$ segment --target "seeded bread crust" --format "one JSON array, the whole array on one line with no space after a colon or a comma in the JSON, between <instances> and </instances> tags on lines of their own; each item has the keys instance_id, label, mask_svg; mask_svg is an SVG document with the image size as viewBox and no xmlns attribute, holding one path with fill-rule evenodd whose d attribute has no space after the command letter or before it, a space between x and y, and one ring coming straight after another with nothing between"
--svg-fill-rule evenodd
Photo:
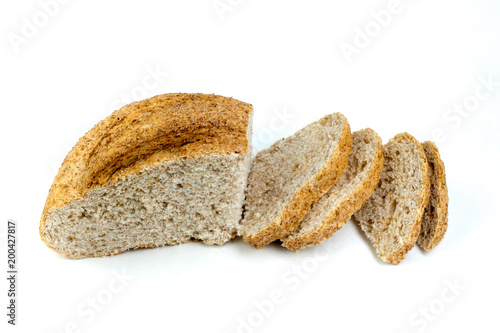
<instances>
[{"instance_id":1,"label":"seeded bread crust","mask_svg":"<svg viewBox=\"0 0 500 333\"><path fill-rule=\"evenodd\" d=\"M44 242L50 247L55 250L45 239L44 232L45 222L50 214L57 209L85 196L90 189L113 183L127 176L136 174L158 163L184 158L204 156L208 154L226 155L248 153L250 148L247 134L253 109L252 105L230 98L215 95L174 93L161 95L127 105L116 111L95 126L81 138L68 154L62 164L49 191L40 221L40 234ZM146 244L138 247L152 247Z\"/></svg>"},{"instance_id":2,"label":"seeded bread crust","mask_svg":"<svg viewBox=\"0 0 500 333\"><path fill-rule=\"evenodd\" d=\"M417 242L420 247L427 251L432 250L443 238L447 229L448 223L448 206L449 200L446 180L445 167L440 155L437 147L433 142L427 141L422 144L429 164L431 191L429 203L425 210L422 221L422 227L420 235Z\"/></svg>"},{"instance_id":3,"label":"seeded bread crust","mask_svg":"<svg viewBox=\"0 0 500 333\"><path fill-rule=\"evenodd\" d=\"M370 167L361 183L350 191L349 195L344 198L329 211L327 215L318 226L315 227L307 233L294 235L294 233L283 239L283 246L292 251L297 251L305 247L319 244L330 237L345 225L347 221L362 205L370 196L378 182L382 171L384 161L382 147L382 141L376 132L371 129L366 129L353 133L354 141L354 147L357 144L369 144L362 141L362 136L368 136L377 140L377 153L372 162ZM333 186L330 190L320 201L327 200L332 200L328 197L332 191L340 190L338 184ZM313 205L311 212L319 208L318 203ZM321 209L324 209L326 202L322 202Z\"/></svg>"},{"instance_id":4,"label":"seeded bread crust","mask_svg":"<svg viewBox=\"0 0 500 333\"><path fill-rule=\"evenodd\" d=\"M300 223L303 218L311 208L312 204L321 198L335 183L340 177L347 165L348 158L352 151L352 136L349 124L343 115L338 114L344 119L345 125L342 130L339 143L322 169L299 190L294 196L290 203L281 211L279 216L275 220L271 222L263 229L256 233L248 235L244 235L243 240L259 249L276 240L281 239L289 235Z\"/></svg>"}]
</instances>

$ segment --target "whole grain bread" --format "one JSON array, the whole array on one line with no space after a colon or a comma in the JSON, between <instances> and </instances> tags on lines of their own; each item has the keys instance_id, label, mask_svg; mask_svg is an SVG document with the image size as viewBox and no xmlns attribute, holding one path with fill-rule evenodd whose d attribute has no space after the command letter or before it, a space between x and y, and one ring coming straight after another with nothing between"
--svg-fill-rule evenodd
<instances>
[{"instance_id":1,"label":"whole grain bread","mask_svg":"<svg viewBox=\"0 0 500 333\"><path fill-rule=\"evenodd\" d=\"M210 244L223 244L237 234L251 158L251 124L252 106L234 99L214 95L196 94L165 94L124 106L99 123L80 139L65 159L50 189L40 222L40 234L43 241L51 248L61 254L73 258L81 258L117 254L129 249L182 243L194 239Z\"/></svg>"},{"instance_id":2,"label":"whole grain bread","mask_svg":"<svg viewBox=\"0 0 500 333\"><path fill-rule=\"evenodd\" d=\"M352 137L347 119L340 113L325 116L320 120L307 126L288 138L276 142L269 148L258 153L254 159L249 177L244 217L241 223L241 232L244 241L258 248L289 235L298 225L311 208L312 204L325 194L335 183L343 172L352 149Z\"/></svg>"},{"instance_id":3,"label":"whole grain bread","mask_svg":"<svg viewBox=\"0 0 500 333\"><path fill-rule=\"evenodd\" d=\"M426 155L429 166L430 181L431 189L429 202L423 215L421 232L417 242L420 247L427 251L432 249L442 240L447 229L448 221L448 204L449 200L446 180L445 167L440 155L437 147L433 142L427 141L422 144Z\"/></svg>"},{"instance_id":4,"label":"whole grain bread","mask_svg":"<svg viewBox=\"0 0 500 333\"><path fill-rule=\"evenodd\" d=\"M300 224L290 235L283 239L283 246L291 250L296 251L305 247L319 244L330 237L338 230L344 226L349 218L355 213L370 196L379 181L383 166L382 140L373 129L366 129L353 133L353 151L349 158L347 166L343 174L333 187L315 204Z\"/></svg>"},{"instance_id":5,"label":"whole grain bread","mask_svg":"<svg viewBox=\"0 0 500 333\"><path fill-rule=\"evenodd\" d=\"M368 239L370 240L381 259L392 264L398 264L414 246L420 233L422 217L428 202L430 193L429 170L427 161L423 147L414 137L407 133L397 135L383 147L384 159L384 165L380 180L369 199L365 202L359 211L354 214L355 219L359 222Z\"/></svg>"}]
</instances>

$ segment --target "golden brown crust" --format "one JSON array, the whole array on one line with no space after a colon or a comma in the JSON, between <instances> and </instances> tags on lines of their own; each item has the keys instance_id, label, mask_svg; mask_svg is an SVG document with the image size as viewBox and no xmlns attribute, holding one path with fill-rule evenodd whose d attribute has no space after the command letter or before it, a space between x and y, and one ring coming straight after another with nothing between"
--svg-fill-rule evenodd
<instances>
[{"instance_id":1,"label":"golden brown crust","mask_svg":"<svg viewBox=\"0 0 500 333\"><path fill-rule=\"evenodd\" d=\"M351 153L353 140L348 122L345 119L345 125L338 145L323 168L314 178L310 180L297 192L292 200L276 219L265 228L257 233L243 237L243 240L259 249L276 240L281 239L289 235L300 223L311 208L311 205L324 195L336 182L340 177L347 165L348 159Z\"/></svg>"},{"instance_id":2,"label":"golden brown crust","mask_svg":"<svg viewBox=\"0 0 500 333\"><path fill-rule=\"evenodd\" d=\"M411 229L410 237L407 238L405 244L397 251L382 259L393 264L397 265L404 259L406 255L415 245L420 233L421 227L421 220L424 212L429 200L430 192L429 170L426 156L422 145L411 135L407 133L397 134L396 138L403 138L414 143L418 151L420 158L423 162L420 166L423 176L423 181L417 206L417 214Z\"/></svg>"},{"instance_id":3,"label":"golden brown crust","mask_svg":"<svg viewBox=\"0 0 500 333\"><path fill-rule=\"evenodd\" d=\"M290 236L285 238L282 245L288 249L293 251L297 251L307 246L317 245L329 238L346 224L347 220L355 213L370 196L379 181L381 173L383 169L384 160L382 146L382 141L374 131L370 129L366 129L366 131L372 131L378 138L378 153L373 164L368 172L366 177L360 185L350 193L348 197L344 200L333 210L329 213L320 226L303 235L295 237Z\"/></svg>"},{"instance_id":4,"label":"golden brown crust","mask_svg":"<svg viewBox=\"0 0 500 333\"><path fill-rule=\"evenodd\" d=\"M431 200L425 210L423 218L427 217L428 219L432 221L434 227L430 235L425 235L423 228L417 242L424 250L429 251L437 245L442 240L447 229L448 221L448 205L449 201L444 162L441 159L438 149L434 143L429 141L427 141L422 144L429 164L431 191L432 196L437 196L437 203L436 207L433 207Z\"/></svg>"},{"instance_id":5,"label":"golden brown crust","mask_svg":"<svg viewBox=\"0 0 500 333\"><path fill-rule=\"evenodd\" d=\"M201 156L207 153L222 154L247 153L249 148L247 133L252 105L230 98L215 95L174 93L158 96L124 106L96 125L80 139L66 157L50 189L42 215L40 225L41 231L47 218L54 209L65 205L72 201L83 197L88 190L117 180L132 173L136 173L156 163L177 158Z\"/></svg>"}]
</instances>

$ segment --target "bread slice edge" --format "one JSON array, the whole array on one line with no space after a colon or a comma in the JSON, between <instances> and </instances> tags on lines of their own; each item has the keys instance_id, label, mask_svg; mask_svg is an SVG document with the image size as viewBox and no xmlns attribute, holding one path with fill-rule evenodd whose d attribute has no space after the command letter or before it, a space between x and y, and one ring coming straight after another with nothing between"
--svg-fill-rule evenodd
<instances>
[{"instance_id":1,"label":"bread slice edge","mask_svg":"<svg viewBox=\"0 0 500 333\"><path fill-rule=\"evenodd\" d=\"M423 173L423 181L421 194L419 198L417 213L414 223L412 227L411 236L407 240L407 241L401 248L382 259L392 264L397 265L404 259L409 251L415 246L421 230L421 220L430 197L430 189L429 170L426 156L422 146L410 133L402 133L401 135L411 139L416 145L420 156L425 163L420 166Z\"/></svg>"},{"instance_id":2,"label":"bread slice edge","mask_svg":"<svg viewBox=\"0 0 500 333\"><path fill-rule=\"evenodd\" d=\"M424 250L429 251L441 242L447 230L448 222L448 209L449 199L444 162L441 158L438 148L432 141L426 141L422 143L429 165L431 192L430 198L422 219L422 227L421 232L417 241L418 245ZM426 223L433 224L430 237L426 237L425 233L427 229Z\"/></svg>"}]
</instances>

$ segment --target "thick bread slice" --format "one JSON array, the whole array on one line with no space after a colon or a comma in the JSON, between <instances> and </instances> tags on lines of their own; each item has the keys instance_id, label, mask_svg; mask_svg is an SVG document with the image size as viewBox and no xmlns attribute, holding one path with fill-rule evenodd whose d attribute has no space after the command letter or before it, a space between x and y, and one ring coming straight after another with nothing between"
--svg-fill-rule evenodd
<instances>
[{"instance_id":1,"label":"thick bread slice","mask_svg":"<svg viewBox=\"0 0 500 333\"><path fill-rule=\"evenodd\" d=\"M428 165L423 148L414 137L407 133L395 135L384 147L384 166L379 183L372 194L359 211L354 214L355 219L360 223L362 229L372 243L381 259L397 265L414 246L420 233L422 217L429 198L430 189Z\"/></svg>"},{"instance_id":2,"label":"thick bread slice","mask_svg":"<svg viewBox=\"0 0 500 333\"><path fill-rule=\"evenodd\" d=\"M130 249L179 244L194 239L210 244L223 244L236 235L241 218L247 179L250 167L251 151L250 143L252 106L234 99L214 95L194 94L168 94L158 96L125 106L103 120L82 137L66 157L49 192L40 225L41 238L49 247L61 254L73 258L113 255Z\"/></svg>"},{"instance_id":3,"label":"thick bread slice","mask_svg":"<svg viewBox=\"0 0 500 333\"><path fill-rule=\"evenodd\" d=\"M326 116L320 120L307 126L288 138L276 142L269 148L258 153L252 164L252 169L249 177L244 217L241 224L241 232L244 241L260 249L275 240L283 238L290 234L298 225L310 209L313 203L326 193L333 184L337 181L347 165L347 161L352 149L352 137L347 119L339 113Z\"/></svg>"},{"instance_id":4,"label":"thick bread slice","mask_svg":"<svg viewBox=\"0 0 500 333\"><path fill-rule=\"evenodd\" d=\"M378 183L383 166L382 140L373 129L366 129L353 133L353 151L349 158L345 171L337 182L312 208L298 227L287 237L283 239L283 246L291 250L296 251L307 246L316 245L331 237L334 233L345 225L347 221L362 205L368 199Z\"/></svg>"},{"instance_id":5,"label":"thick bread slice","mask_svg":"<svg viewBox=\"0 0 500 333\"><path fill-rule=\"evenodd\" d=\"M447 229L448 219L448 204L449 200L446 179L444 163L441 159L438 149L433 142L427 141L422 144L428 161L430 177L431 191L429 203L425 210L422 221L422 227L420 235L417 241L420 247L428 251L435 247L443 238Z\"/></svg>"}]
</instances>

